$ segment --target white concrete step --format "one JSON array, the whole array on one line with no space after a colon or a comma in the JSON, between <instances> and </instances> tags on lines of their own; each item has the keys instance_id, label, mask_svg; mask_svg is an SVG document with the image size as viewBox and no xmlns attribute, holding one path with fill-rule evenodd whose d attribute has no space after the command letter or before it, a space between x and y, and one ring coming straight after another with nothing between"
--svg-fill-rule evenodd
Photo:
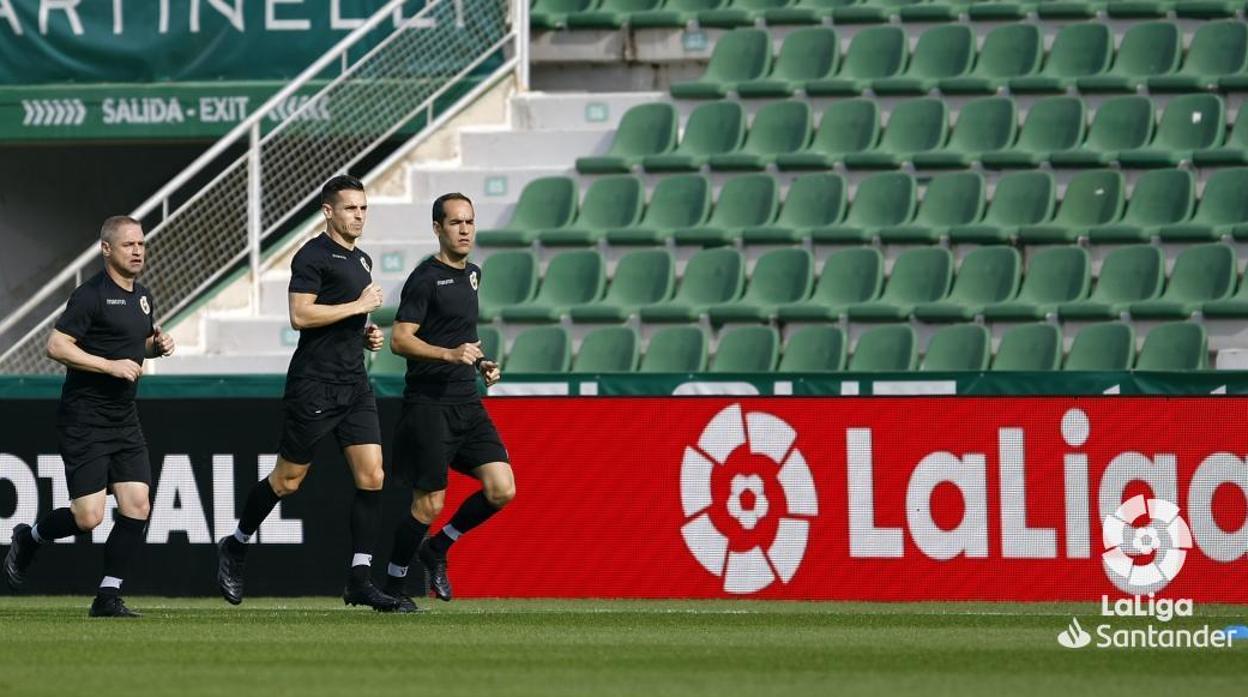
<instances>
[{"instance_id":1,"label":"white concrete step","mask_svg":"<svg viewBox=\"0 0 1248 697\"><path fill-rule=\"evenodd\" d=\"M575 172L570 163L560 166L549 165L519 168L472 167L423 167L410 170L410 192L413 201L431 201L443 193L457 191L476 201L492 203L515 203L525 185L534 179L550 176L574 176Z\"/></svg>"},{"instance_id":2,"label":"white concrete step","mask_svg":"<svg viewBox=\"0 0 1248 697\"><path fill-rule=\"evenodd\" d=\"M284 374L287 370L293 349L289 351L277 352L223 355L219 354L178 354L159 360L152 370L153 374L166 375L210 374Z\"/></svg>"},{"instance_id":3,"label":"white concrete step","mask_svg":"<svg viewBox=\"0 0 1248 697\"><path fill-rule=\"evenodd\" d=\"M433 199L403 203L370 204L368 225L365 237L361 244L366 249L375 241L411 240L416 244L424 244L427 238L429 253L436 251L437 243L431 225ZM479 229L498 227L509 219L515 204L509 202L483 201L474 199L473 203L476 216L476 222Z\"/></svg>"},{"instance_id":4,"label":"white concrete step","mask_svg":"<svg viewBox=\"0 0 1248 697\"><path fill-rule=\"evenodd\" d=\"M536 92L514 96L511 101L511 126L518 130L562 130L617 129L622 115L634 106L665 99L666 95L660 92L636 92L602 93L579 92L569 93Z\"/></svg>"},{"instance_id":5,"label":"white concrete step","mask_svg":"<svg viewBox=\"0 0 1248 697\"><path fill-rule=\"evenodd\" d=\"M261 283L260 304L262 318L282 318L283 324L288 325L288 293L289 275L282 275L277 272L265 273ZM402 287L415 263L422 257L412 256L413 264L396 273L374 273L374 281L382 287L386 305L397 305L400 300ZM236 318L218 318L208 320L231 320ZM210 348L216 345L209 343ZM213 339L209 334L209 342ZM297 343L297 334L294 339Z\"/></svg>"},{"instance_id":6,"label":"white concrete step","mask_svg":"<svg viewBox=\"0 0 1248 697\"><path fill-rule=\"evenodd\" d=\"M604 154L609 147L615 131L605 129L587 130L512 130L494 127L460 129L460 150L463 167L513 168L530 166L536 163L544 163L573 165L578 157Z\"/></svg>"},{"instance_id":7,"label":"white concrete step","mask_svg":"<svg viewBox=\"0 0 1248 697\"><path fill-rule=\"evenodd\" d=\"M285 311L279 314L256 317L228 317L220 316L207 318L205 327L206 345L210 352L227 355L240 354L244 355L293 351L298 342L299 333L291 328Z\"/></svg>"}]
</instances>

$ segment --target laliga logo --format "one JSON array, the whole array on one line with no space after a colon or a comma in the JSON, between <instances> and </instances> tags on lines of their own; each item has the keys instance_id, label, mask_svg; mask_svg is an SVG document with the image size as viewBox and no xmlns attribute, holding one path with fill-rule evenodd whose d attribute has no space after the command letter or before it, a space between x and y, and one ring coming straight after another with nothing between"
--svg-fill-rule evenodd
<instances>
[{"instance_id":1,"label":"laliga logo","mask_svg":"<svg viewBox=\"0 0 1248 697\"><path fill-rule=\"evenodd\" d=\"M1103 566L1110 581L1126 594L1143 595L1159 591L1178 575L1185 561L1187 550L1192 547L1192 537L1188 525L1179 514L1179 508L1171 502L1155 498L1145 500L1144 495L1138 495L1121 504L1116 511L1105 518L1102 528L1105 551L1102 555ZM1138 555L1157 553L1153 562L1142 565L1134 565L1130 553ZM1134 521L1144 516L1148 516L1142 527L1132 528Z\"/></svg>"},{"instance_id":2,"label":"laliga logo","mask_svg":"<svg viewBox=\"0 0 1248 697\"><path fill-rule=\"evenodd\" d=\"M797 433L789 424L770 414L759 412L743 413L738 403L724 409L712 418L700 436L696 447L686 447L681 470L681 497L686 523L681 530L686 545L697 561L712 574L722 578L725 592L736 594L754 593L767 587L777 578L787 584L799 568L807 544L810 522L802 518L818 515L817 495L810 470L801 452L793 448ZM767 547L755 544L744 551L732 550L730 537L717 527L710 512L715 503L712 483L717 467L723 467L741 446L748 448L748 453L766 458L776 467L771 472L734 474L728 496L721 504L744 531L751 532L763 524L769 513L780 513L774 536ZM785 500L783 509L767 498L765 476L778 482Z\"/></svg>"}]
</instances>

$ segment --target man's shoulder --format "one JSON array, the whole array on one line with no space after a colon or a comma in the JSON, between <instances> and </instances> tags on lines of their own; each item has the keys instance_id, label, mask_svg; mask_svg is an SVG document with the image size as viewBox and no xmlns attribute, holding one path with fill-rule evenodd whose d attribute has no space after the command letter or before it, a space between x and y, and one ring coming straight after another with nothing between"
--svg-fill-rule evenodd
<instances>
[{"instance_id":1,"label":"man's shoulder","mask_svg":"<svg viewBox=\"0 0 1248 697\"><path fill-rule=\"evenodd\" d=\"M327 252L323 240L323 234L318 234L317 236L305 242L296 252L294 256L294 261L306 261L323 258Z\"/></svg>"}]
</instances>

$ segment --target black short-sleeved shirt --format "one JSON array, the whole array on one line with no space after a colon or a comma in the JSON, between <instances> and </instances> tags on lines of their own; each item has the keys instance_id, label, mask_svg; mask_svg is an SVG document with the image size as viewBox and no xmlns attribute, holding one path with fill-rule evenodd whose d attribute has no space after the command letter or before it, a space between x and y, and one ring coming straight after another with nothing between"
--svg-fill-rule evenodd
<instances>
[{"instance_id":1,"label":"black short-sleeved shirt","mask_svg":"<svg viewBox=\"0 0 1248 697\"><path fill-rule=\"evenodd\" d=\"M359 248L348 250L323 233L305 244L296 254L292 262L292 274L288 292L315 294L317 305L339 305L357 300L364 289L372 283L372 259ZM287 379L313 379L324 382L343 384L353 384L367 379L363 358L363 332L367 315L361 314L349 317L327 326L302 330L297 347L288 368Z\"/></svg>"},{"instance_id":2,"label":"black short-sleeved shirt","mask_svg":"<svg viewBox=\"0 0 1248 697\"><path fill-rule=\"evenodd\" d=\"M55 325L55 329L75 339L78 346L88 354L110 360L129 359L141 365L146 355L146 341L153 333L154 302L148 289L136 282L132 291L123 289L103 270L79 286L70 297L64 312ZM137 384L123 379L104 374L68 368L58 412L58 419L61 426L117 426L137 423L137 412L134 401Z\"/></svg>"},{"instance_id":3,"label":"black short-sleeved shirt","mask_svg":"<svg viewBox=\"0 0 1248 697\"><path fill-rule=\"evenodd\" d=\"M433 346L451 348L477 341L478 298L477 293L481 277L481 268L469 262L463 269L453 268L431 257L419 264L410 275L403 288L396 321L420 324L416 337ZM479 399L476 386L476 368L468 365L408 359L404 397L411 401L465 402Z\"/></svg>"}]
</instances>

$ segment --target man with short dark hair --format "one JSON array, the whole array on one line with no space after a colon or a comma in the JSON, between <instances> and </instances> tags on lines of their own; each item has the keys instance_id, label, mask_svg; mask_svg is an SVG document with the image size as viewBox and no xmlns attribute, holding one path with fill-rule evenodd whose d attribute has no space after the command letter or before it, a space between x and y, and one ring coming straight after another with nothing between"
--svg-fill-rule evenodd
<instances>
[{"instance_id":1,"label":"man with short dark hair","mask_svg":"<svg viewBox=\"0 0 1248 697\"><path fill-rule=\"evenodd\" d=\"M454 541L486 521L515 497L515 484L509 457L477 391L476 378L479 371L488 387L501 378L498 364L483 355L477 334L479 267L467 261L475 239L475 219L471 201L460 193L441 195L433 204L433 230L440 244L438 253L419 264L406 281L392 334L391 351L408 359L403 407L396 431L392 470L414 490L410 511L397 526L388 573L387 592L399 598L404 607L415 608L405 589L408 568L415 553L422 566L425 585L417 591L423 595L431 589L440 600L449 601L453 594L447 570L447 555ZM425 538L428 528L441 512L448 482L448 467L482 481L482 489L466 499L437 535Z\"/></svg>"},{"instance_id":2,"label":"man with short dark hair","mask_svg":"<svg viewBox=\"0 0 1248 697\"><path fill-rule=\"evenodd\" d=\"M71 505L51 511L33 526L22 524L15 526L3 569L8 585L16 591L24 585L26 572L43 543L92 531L104 521L107 494L113 493L119 508L105 546L104 574L89 612L90 617L139 617L123 601L119 592L143 543L149 511L150 461L135 402L136 388L144 359L171 355L175 342L154 323L154 301L148 289L136 281L145 264L145 237L139 221L125 216L113 216L102 224L100 247L106 268L74 290L48 340L47 356L67 367L57 418L59 447L65 470Z\"/></svg>"},{"instance_id":3,"label":"man with short dark hair","mask_svg":"<svg viewBox=\"0 0 1248 697\"><path fill-rule=\"evenodd\" d=\"M235 533L219 540L217 579L224 598L234 605L242 602L244 561L249 540L280 499L297 491L309 469L317 443L332 431L352 472L356 489L351 509L350 522L353 554L343 599L346 604L368 606L380 611L398 610L398 601L376 589L370 578L372 551L380 524L383 480L383 460L376 402L364 367L362 347L375 352L381 348L384 335L366 317L383 303L382 289L371 281L372 259L356 246L365 224L367 205L363 184L351 176L336 176L322 187L321 208L326 224L325 232L306 243L294 256L289 287L289 313L292 328L300 331L299 343L289 365L284 397L284 420L275 469L251 488Z\"/></svg>"}]
</instances>

